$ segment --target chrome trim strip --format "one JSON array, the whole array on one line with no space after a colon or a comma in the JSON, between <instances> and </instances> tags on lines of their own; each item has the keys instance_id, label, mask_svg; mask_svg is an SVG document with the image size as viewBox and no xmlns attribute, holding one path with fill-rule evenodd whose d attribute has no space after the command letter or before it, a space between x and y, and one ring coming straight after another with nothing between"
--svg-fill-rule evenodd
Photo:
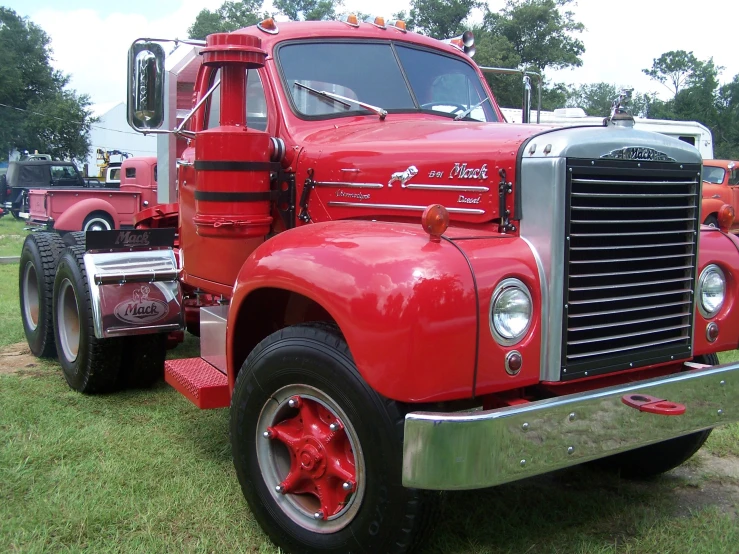
<instances>
[{"instance_id":1,"label":"chrome trim strip","mask_svg":"<svg viewBox=\"0 0 739 554\"><path fill-rule=\"evenodd\" d=\"M689 254L681 254L658 256L639 257L629 258L606 259L602 260L588 260L570 261L571 264L584 264L619 263L633 261L639 261L660 259L681 258L691 258L695 255L691 253Z\"/></svg>"},{"instance_id":2,"label":"chrome trim strip","mask_svg":"<svg viewBox=\"0 0 739 554\"><path fill-rule=\"evenodd\" d=\"M639 286L649 286L658 284L675 283L694 280L690 277L685 277L683 278L679 278L662 280L652 281L646 281L631 283L622 283L614 285L600 285L593 287L569 287L568 291L595 291L607 289L616 289L629 288Z\"/></svg>"},{"instance_id":3,"label":"chrome trim strip","mask_svg":"<svg viewBox=\"0 0 739 554\"><path fill-rule=\"evenodd\" d=\"M695 218L671 218L673 219L649 220L576 220L572 219L572 223L583 224L629 224L629 225L637 223L663 223L672 222L695 221Z\"/></svg>"},{"instance_id":4,"label":"chrome trim strip","mask_svg":"<svg viewBox=\"0 0 739 554\"><path fill-rule=\"evenodd\" d=\"M414 211L421 211L425 210L427 206L392 204L368 203L358 203L348 202L330 201L327 205L337 207L367 208L380 209L390 209ZM446 207L446 210L450 213L482 215L486 213L485 210L477 209L458 208Z\"/></svg>"},{"instance_id":5,"label":"chrome trim strip","mask_svg":"<svg viewBox=\"0 0 739 554\"><path fill-rule=\"evenodd\" d=\"M576 300L570 301L570 305L581 305L605 302L613 302L625 300L632 300L641 298L665 296L692 292L692 289L688 288L681 289L665 291L662 291L655 293L610 297L605 297L597 299L587 300Z\"/></svg>"},{"instance_id":6,"label":"chrome trim strip","mask_svg":"<svg viewBox=\"0 0 739 554\"><path fill-rule=\"evenodd\" d=\"M463 192L477 192L482 193L489 192L489 187L481 186L464 186L446 185L424 184L407 184L403 187L406 189L429 190L440 191Z\"/></svg>"},{"instance_id":7,"label":"chrome trim strip","mask_svg":"<svg viewBox=\"0 0 739 554\"><path fill-rule=\"evenodd\" d=\"M541 332L540 368L546 367L547 363L547 354L549 346L549 290L547 284L546 273L540 256L533 244L526 238L522 236L521 238L529 247L535 260L537 268L540 285L541 305L540 323Z\"/></svg>"},{"instance_id":8,"label":"chrome trim strip","mask_svg":"<svg viewBox=\"0 0 739 554\"><path fill-rule=\"evenodd\" d=\"M568 332L575 332L598 329L624 326L642 323L667 320L685 317L688 317L692 314L688 311L664 316L653 316L646 318L631 320L627 320L619 322L611 322L604 324L592 325L577 327L568 327Z\"/></svg>"},{"instance_id":9,"label":"chrome trim strip","mask_svg":"<svg viewBox=\"0 0 739 554\"><path fill-rule=\"evenodd\" d=\"M521 185L520 190L523 209L523 216L520 222L520 236L535 249L544 275L542 282L542 302L546 304L542 309L542 358L540 364L540 379L544 381L559 381L562 351L564 276L565 223L566 160L562 158L523 158L521 166Z\"/></svg>"},{"instance_id":10,"label":"chrome trim strip","mask_svg":"<svg viewBox=\"0 0 739 554\"><path fill-rule=\"evenodd\" d=\"M635 337L643 335L654 334L674 330L688 328L691 326L687 324L679 325L657 328L646 330L642 330L637 332L627 333L605 336L600 336L594 339L588 339L568 341L568 345L574 345L591 344L618 339ZM629 346L624 346L624 350L630 348Z\"/></svg>"},{"instance_id":11,"label":"chrome trim strip","mask_svg":"<svg viewBox=\"0 0 739 554\"><path fill-rule=\"evenodd\" d=\"M403 448L402 482L405 487L439 490L459 490L489 487L544 473L739 420L739 362L699 370L686 363L685 371L670 376L487 411L442 413L412 412L406 415ZM665 416L641 412L624 404L622 398L628 394L644 394L686 405L686 413L680 416Z\"/></svg>"},{"instance_id":12,"label":"chrome trim strip","mask_svg":"<svg viewBox=\"0 0 739 554\"><path fill-rule=\"evenodd\" d=\"M594 184L604 184L627 185L686 185L695 184L697 181L627 181L608 179L593 179L573 178L573 183Z\"/></svg>"},{"instance_id":13,"label":"chrome trim strip","mask_svg":"<svg viewBox=\"0 0 739 554\"><path fill-rule=\"evenodd\" d=\"M582 354L570 355L566 356L568 360L575 359L580 359L604 354L615 353L621 353L648 347L667 344L672 342L676 342L691 338L689 334L683 335L664 340L638 344L626 347L622 346L616 348L589 352Z\"/></svg>"},{"instance_id":14,"label":"chrome trim strip","mask_svg":"<svg viewBox=\"0 0 739 554\"><path fill-rule=\"evenodd\" d=\"M636 307L602 311L584 313L580 314L570 315L569 318L576 318L597 316L629 312L648 310L669 307L684 305L689 305L692 303L689 299L685 301L668 303L646 306L642 306Z\"/></svg>"},{"instance_id":15,"label":"chrome trim strip","mask_svg":"<svg viewBox=\"0 0 739 554\"><path fill-rule=\"evenodd\" d=\"M314 185L319 187L348 188L361 188L380 189L384 188L384 185L380 183L367 183L345 182L325 182L315 182Z\"/></svg>"},{"instance_id":16,"label":"chrome trim strip","mask_svg":"<svg viewBox=\"0 0 739 554\"><path fill-rule=\"evenodd\" d=\"M638 248L660 248L664 247L693 245L693 242L681 242L677 243L666 243L644 244L634 245L618 246L612 245L608 246L608 250L640 249ZM602 246L597 247L571 247L570 251L596 251L603 250Z\"/></svg>"}]
</instances>

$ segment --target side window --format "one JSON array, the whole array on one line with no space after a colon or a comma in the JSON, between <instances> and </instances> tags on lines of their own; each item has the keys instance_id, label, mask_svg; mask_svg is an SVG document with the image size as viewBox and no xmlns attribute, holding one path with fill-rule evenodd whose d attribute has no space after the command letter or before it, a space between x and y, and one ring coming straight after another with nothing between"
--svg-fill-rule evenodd
<instances>
[{"instance_id":1,"label":"side window","mask_svg":"<svg viewBox=\"0 0 739 554\"><path fill-rule=\"evenodd\" d=\"M136 176L136 168L134 167L127 167L125 172L126 178L135 178Z\"/></svg>"},{"instance_id":2,"label":"side window","mask_svg":"<svg viewBox=\"0 0 739 554\"><path fill-rule=\"evenodd\" d=\"M728 184L731 185L739 185L739 168L734 168L731 172L729 177L729 181Z\"/></svg>"},{"instance_id":3,"label":"side window","mask_svg":"<svg viewBox=\"0 0 739 554\"><path fill-rule=\"evenodd\" d=\"M266 100L263 86L257 70L247 71L246 96L247 120L247 127L253 128L258 130L265 131L267 127L268 117ZM220 88L214 91L209 101L208 115L206 125L207 129L217 127L220 123ZM214 82L220 78L220 69L215 74Z\"/></svg>"}]
</instances>

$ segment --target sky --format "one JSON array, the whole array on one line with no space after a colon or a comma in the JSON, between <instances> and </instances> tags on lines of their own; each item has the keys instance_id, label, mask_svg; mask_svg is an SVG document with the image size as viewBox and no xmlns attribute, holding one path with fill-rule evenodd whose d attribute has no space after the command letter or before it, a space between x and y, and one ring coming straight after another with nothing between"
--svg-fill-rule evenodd
<instances>
[{"instance_id":1,"label":"sky","mask_svg":"<svg viewBox=\"0 0 739 554\"><path fill-rule=\"evenodd\" d=\"M729 82L739 71L739 54L735 26L739 12L739 4L731 0L704 0L700 2L680 0L620 0L614 3L603 0L580 0L569 8L575 12L576 19L585 25L586 31L578 36L585 46L582 68L548 71L546 77L552 81L573 84L604 82L635 88L639 92L655 92L669 98L669 92L659 83L651 80L640 70L650 67L653 59L670 50L692 50L698 59L706 60L712 57L717 65L726 67L720 77L720 82ZM138 37L185 38L198 12L204 8L213 10L220 6L223 0L129 0L121 2L78 0L0 0L0 4L28 17L50 35L55 68L71 76L70 87L89 95L95 104L114 104L125 100L126 53L132 41ZM374 0L372 4L378 15L390 15L409 6L408 0ZM367 0L344 0L344 11L367 11ZM506 0L489 0L490 10L499 11Z\"/></svg>"}]
</instances>

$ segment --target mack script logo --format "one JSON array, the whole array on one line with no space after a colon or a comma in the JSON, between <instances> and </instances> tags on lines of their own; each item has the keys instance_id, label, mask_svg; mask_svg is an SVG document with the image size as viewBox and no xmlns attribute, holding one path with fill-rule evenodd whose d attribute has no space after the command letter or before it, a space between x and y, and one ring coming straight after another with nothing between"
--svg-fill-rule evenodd
<instances>
[{"instance_id":1,"label":"mack script logo","mask_svg":"<svg viewBox=\"0 0 739 554\"><path fill-rule=\"evenodd\" d=\"M115 246L131 247L142 246L150 246L149 234L148 232L140 233L133 233L130 231L122 231L117 234L115 241Z\"/></svg>"},{"instance_id":2,"label":"mack script logo","mask_svg":"<svg viewBox=\"0 0 739 554\"><path fill-rule=\"evenodd\" d=\"M168 304L161 300L149 298L149 294L151 291L149 286L144 285L133 291L132 299L122 302L115 307L114 312L115 316L120 320L128 323L137 324L149 324L160 320L167 316L169 311Z\"/></svg>"}]
</instances>

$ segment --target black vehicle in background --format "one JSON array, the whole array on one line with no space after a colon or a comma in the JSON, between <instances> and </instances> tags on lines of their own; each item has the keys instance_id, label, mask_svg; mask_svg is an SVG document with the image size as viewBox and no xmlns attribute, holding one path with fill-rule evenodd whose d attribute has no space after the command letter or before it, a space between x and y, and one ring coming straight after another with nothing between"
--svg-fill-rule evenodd
<instances>
[{"instance_id":1,"label":"black vehicle in background","mask_svg":"<svg viewBox=\"0 0 739 554\"><path fill-rule=\"evenodd\" d=\"M16 219L21 219L23 214L28 212L28 189L61 189L80 188L100 185L90 185L84 179L74 163L62 161L44 160L29 160L27 161L13 161L9 163L7 173L0 177L0 205L6 212L10 212Z\"/></svg>"}]
</instances>

